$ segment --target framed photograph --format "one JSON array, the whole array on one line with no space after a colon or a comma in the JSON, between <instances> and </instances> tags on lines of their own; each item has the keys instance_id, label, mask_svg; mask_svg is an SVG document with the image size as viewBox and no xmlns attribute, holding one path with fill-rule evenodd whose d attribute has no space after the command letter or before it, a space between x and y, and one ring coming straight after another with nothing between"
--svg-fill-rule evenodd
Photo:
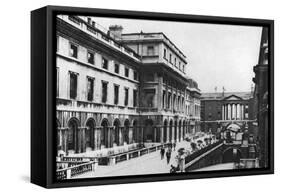
<instances>
[{"instance_id":1,"label":"framed photograph","mask_svg":"<svg viewBox=\"0 0 281 194\"><path fill-rule=\"evenodd\" d=\"M273 88L274 48L274 20L249 19L192 15L83 8L48 6L31 12L31 182L47 188L156 181L266 174L274 173L273 158L273 136L274 92Z\"/></svg>"}]
</instances>

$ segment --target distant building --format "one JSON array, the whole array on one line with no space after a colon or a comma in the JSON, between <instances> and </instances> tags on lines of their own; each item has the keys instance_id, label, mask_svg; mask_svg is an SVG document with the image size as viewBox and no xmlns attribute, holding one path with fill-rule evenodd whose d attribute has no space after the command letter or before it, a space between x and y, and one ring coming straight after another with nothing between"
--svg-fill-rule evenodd
<instances>
[{"instance_id":1,"label":"distant building","mask_svg":"<svg viewBox=\"0 0 281 194\"><path fill-rule=\"evenodd\" d=\"M253 100L252 96L253 96L252 92L234 92L220 93L202 93L201 98L201 130L207 132L211 131L212 133L216 133L225 128L231 124L236 124L237 128L249 130L250 133L254 133L252 126L253 120Z\"/></svg>"},{"instance_id":2,"label":"distant building","mask_svg":"<svg viewBox=\"0 0 281 194\"><path fill-rule=\"evenodd\" d=\"M254 84L255 82L254 99L255 106L254 115L255 119L257 119L257 127L259 143L260 161L260 167L268 167L268 144L269 120L268 122L269 116L268 107L269 103L268 101L269 95L268 97L269 87L269 77L268 79L269 71L269 65L268 55L269 51L268 42L268 28L264 27L262 30L262 34L261 38L259 58L258 64L254 68L255 76L253 79Z\"/></svg>"},{"instance_id":3,"label":"distant building","mask_svg":"<svg viewBox=\"0 0 281 194\"><path fill-rule=\"evenodd\" d=\"M197 83L186 75L186 56L162 33L148 33L122 34L122 26L111 26L108 31L102 28L88 17L57 15L57 52L56 56L57 72L57 108L56 112L57 122L57 146L68 154L80 153L103 150L112 153L112 149L116 150L135 149L139 144L148 143L160 143L180 141L189 133L194 133L200 129L200 91Z\"/></svg>"}]
</instances>

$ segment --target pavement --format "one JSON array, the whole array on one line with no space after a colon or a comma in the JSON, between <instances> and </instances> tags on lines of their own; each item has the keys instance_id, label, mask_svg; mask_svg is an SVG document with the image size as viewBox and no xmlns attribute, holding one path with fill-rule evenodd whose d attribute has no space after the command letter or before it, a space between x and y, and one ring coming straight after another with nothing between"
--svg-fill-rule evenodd
<instances>
[{"instance_id":1,"label":"pavement","mask_svg":"<svg viewBox=\"0 0 281 194\"><path fill-rule=\"evenodd\" d=\"M177 142L175 152L173 148L172 150L171 159L169 164L167 164L166 155L162 161L161 159L160 150L144 155L140 157L121 162L114 165L109 166L105 166L99 165L95 171L87 172L83 174L73 177L74 178L85 178L115 176L135 175L154 174L170 173L171 164L174 166L178 165L175 158L177 154L177 150L180 148L185 148L185 150L191 150L190 142L184 140L180 142ZM206 136L196 139L197 142L200 138L203 141ZM167 149L164 150L167 151Z\"/></svg>"},{"instance_id":2,"label":"pavement","mask_svg":"<svg viewBox=\"0 0 281 194\"><path fill-rule=\"evenodd\" d=\"M186 149L191 149L190 146L190 142L182 141L177 143L175 152L173 148L172 151L171 160L169 164L167 164L166 155L162 161L161 159L160 150L142 156L137 158L133 158L133 159L121 162L111 166L98 166L96 170L94 171L89 172L73 177L74 178L86 178L95 177L118 176L133 175L154 174L169 173L170 171L170 166L171 164L176 165L176 161L175 158L177 154L177 150L180 148L184 147Z\"/></svg>"}]
</instances>

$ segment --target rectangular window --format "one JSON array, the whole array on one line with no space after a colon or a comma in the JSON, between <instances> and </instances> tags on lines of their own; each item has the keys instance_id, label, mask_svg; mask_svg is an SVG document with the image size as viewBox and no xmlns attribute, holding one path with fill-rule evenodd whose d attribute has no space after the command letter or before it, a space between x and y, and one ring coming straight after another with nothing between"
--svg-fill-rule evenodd
<instances>
[{"instance_id":1,"label":"rectangular window","mask_svg":"<svg viewBox=\"0 0 281 194\"><path fill-rule=\"evenodd\" d=\"M94 64L94 53L89 51L88 51L87 55L87 59L88 63L93 64Z\"/></svg>"},{"instance_id":2,"label":"rectangular window","mask_svg":"<svg viewBox=\"0 0 281 194\"><path fill-rule=\"evenodd\" d=\"M125 67L125 77L129 77L129 69Z\"/></svg>"},{"instance_id":3,"label":"rectangular window","mask_svg":"<svg viewBox=\"0 0 281 194\"><path fill-rule=\"evenodd\" d=\"M128 88L125 88L125 92L124 105L127 106L128 104L129 90Z\"/></svg>"},{"instance_id":4,"label":"rectangular window","mask_svg":"<svg viewBox=\"0 0 281 194\"><path fill-rule=\"evenodd\" d=\"M114 69L115 73L119 74L119 69L120 65L119 64L115 64L115 71Z\"/></svg>"},{"instance_id":5,"label":"rectangular window","mask_svg":"<svg viewBox=\"0 0 281 194\"><path fill-rule=\"evenodd\" d=\"M114 85L114 104L117 105L119 101L119 85Z\"/></svg>"},{"instance_id":6,"label":"rectangular window","mask_svg":"<svg viewBox=\"0 0 281 194\"><path fill-rule=\"evenodd\" d=\"M76 73L70 72L70 98L72 99L76 99L77 95L77 77L78 77Z\"/></svg>"},{"instance_id":7,"label":"rectangular window","mask_svg":"<svg viewBox=\"0 0 281 194\"><path fill-rule=\"evenodd\" d=\"M170 54L169 57L169 62L172 63L172 54Z\"/></svg>"},{"instance_id":8,"label":"rectangular window","mask_svg":"<svg viewBox=\"0 0 281 194\"><path fill-rule=\"evenodd\" d=\"M177 59L175 57L174 61L174 65L177 66Z\"/></svg>"},{"instance_id":9,"label":"rectangular window","mask_svg":"<svg viewBox=\"0 0 281 194\"><path fill-rule=\"evenodd\" d=\"M58 98L59 94L59 68L56 68L56 73L57 77L56 84L56 95Z\"/></svg>"},{"instance_id":10,"label":"rectangular window","mask_svg":"<svg viewBox=\"0 0 281 194\"><path fill-rule=\"evenodd\" d=\"M136 80L137 82L138 78L138 74L135 70L134 73L134 80Z\"/></svg>"},{"instance_id":11,"label":"rectangular window","mask_svg":"<svg viewBox=\"0 0 281 194\"><path fill-rule=\"evenodd\" d=\"M167 55L166 57L167 54L166 52L167 52L165 48L164 51L164 59L167 59Z\"/></svg>"},{"instance_id":12,"label":"rectangular window","mask_svg":"<svg viewBox=\"0 0 281 194\"><path fill-rule=\"evenodd\" d=\"M94 78L88 77L87 80L87 100L89 101L93 101L94 93Z\"/></svg>"},{"instance_id":13,"label":"rectangular window","mask_svg":"<svg viewBox=\"0 0 281 194\"><path fill-rule=\"evenodd\" d=\"M104 58L102 58L102 68L104 69L108 69L108 60Z\"/></svg>"},{"instance_id":14,"label":"rectangular window","mask_svg":"<svg viewBox=\"0 0 281 194\"><path fill-rule=\"evenodd\" d=\"M148 56L152 56L156 54L155 53L154 46L148 46L147 49L147 54Z\"/></svg>"},{"instance_id":15,"label":"rectangular window","mask_svg":"<svg viewBox=\"0 0 281 194\"><path fill-rule=\"evenodd\" d=\"M133 106L136 107L137 105L137 90L133 90Z\"/></svg>"},{"instance_id":16,"label":"rectangular window","mask_svg":"<svg viewBox=\"0 0 281 194\"><path fill-rule=\"evenodd\" d=\"M171 93L168 93L168 99L167 108L170 109L171 99Z\"/></svg>"},{"instance_id":17,"label":"rectangular window","mask_svg":"<svg viewBox=\"0 0 281 194\"><path fill-rule=\"evenodd\" d=\"M74 45L75 44L70 43L70 56L76 58L77 58L78 54L78 46Z\"/></svg>"},{"instance_id":18,"label":"rectangular window","mask_svg":"<svg viewBox=\"0 0 281 194\"><path fill-rule=\"evenodd\" d=\"M107 94L108 86L108 82L102 81L102 103L106 103L107 101Z\"/></svg>"}]
</instances>

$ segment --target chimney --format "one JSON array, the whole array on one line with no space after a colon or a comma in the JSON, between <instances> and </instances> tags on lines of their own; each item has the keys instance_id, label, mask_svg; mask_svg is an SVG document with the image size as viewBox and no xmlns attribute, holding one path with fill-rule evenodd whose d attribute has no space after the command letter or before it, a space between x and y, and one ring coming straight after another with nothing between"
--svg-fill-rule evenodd
<instances>
[{"instance_id":1,"label":"chimney","mask_svg":"<svg viewBox=\"0 0 281 194\"><path fill-rule=\"evenodd\" d=\"M119 38L119 40L122 39L122 35L123 27L120 25L111 25L109 28L109 33L111 37L118 40Z\"/></svg>"}]
</instances>

